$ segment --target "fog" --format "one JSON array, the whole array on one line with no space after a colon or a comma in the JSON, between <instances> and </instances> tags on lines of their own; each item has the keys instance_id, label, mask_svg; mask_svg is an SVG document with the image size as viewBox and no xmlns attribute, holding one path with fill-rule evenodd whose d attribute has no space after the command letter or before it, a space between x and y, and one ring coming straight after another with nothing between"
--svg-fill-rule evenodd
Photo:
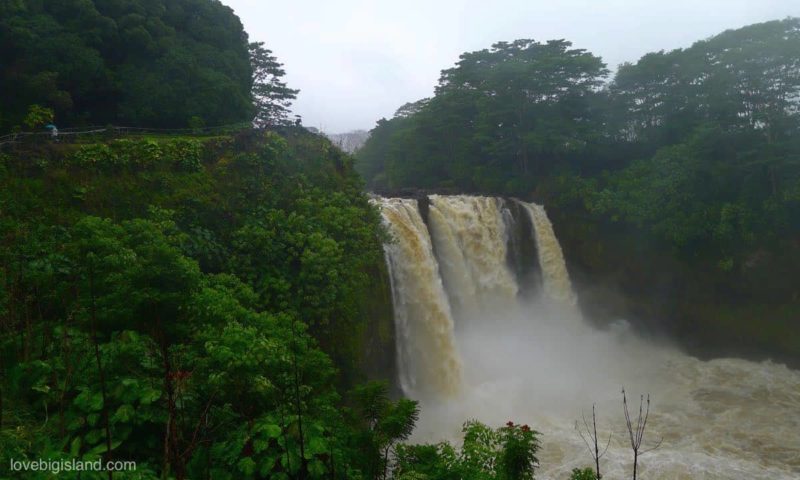
<instances>
[{"instance_id":1,"label":"fog","mask_svg":"<svg viewBox=\"0 0 800 480\"><path fill-rule=\"evenodd\" d=\"M496 41L529 38L540 40L564 38L603 57L611 68L625 61L635 61L647 52L685 47L724 30L758 22L800 15L800 3L795 0L658 0L564 0L560 1L528 0L473 1L465 0L379 2L362 0L273 2L258 0L222 0L241 17L252 41L263 41L285 65L287 83L302 90L293 108L308 125L332 133L371 128L380 117L390 117L400 105L432 95L441 70L454 64L462 52L487 48Z\"/></svg>"},{"instance_id":2,"label":"fog","mask_svg":"<svg viewBox=\"0 0 800 480\"><path fill-rule=\"evenodd\" d=\"M623 413L621 389L625 387L633 415L638 408L639 395L651 395L651 412L645 437L645 449L662 441L662 446L639 459L643 479L794 479L800 472L800 438L796 433L800 427L800 373L776 364L723 359L706 362L687 356L670 346L639 339L622 319L603 331L588 324L575 309L538 299L456 324L455 338L464 371L463 386L457 395L448 398L420 395L422 414L413 442L459 441L462 421L474 418L495 427L510 421L525 423L542 432L541 479L564 479L572 469L594 464L574 425L585 414L590 416L593 403L597 406L599 432L603 446L611 433L611 445L600 466L608 478L628 478L632 459Z\"/></svg>"},{"instance_id":3,"label":"fog","mask_svg":"<svg viewBox=\"0 0 800 480\"><path fill-rule=\"evenodd\" d=\"M496 428L509 421L526 424L542 432L540 479L565 479L572 468L590 466L593 462L574 426L596 403L601 437L612 434L609 450L601 465L605 478L627 478L632 460L622 407L621 389L625 387L634 416L641 396L651 395L651 408L643 450L664 442L640 460L642 477L654 480L743 478L768 480L795 479L800 473L800 373L778 364L734 359L698 360L665 343L638 337L626 319L618 319L602 329L591 324L591 313L578 310L559 243L542 207L524 203L533 227L543 286L529 293L517 283L511 267L496 258L506 258L509 230L531 227L508 213L506 201L484 197L431 195L426 225L418 212L415 199L377 199L394 241L386 245L394 294L401 383L405 394L421 402L421 413L412 443L459 442L461 425L466 419L476 419Z\"/></svg>"}]
</instances>

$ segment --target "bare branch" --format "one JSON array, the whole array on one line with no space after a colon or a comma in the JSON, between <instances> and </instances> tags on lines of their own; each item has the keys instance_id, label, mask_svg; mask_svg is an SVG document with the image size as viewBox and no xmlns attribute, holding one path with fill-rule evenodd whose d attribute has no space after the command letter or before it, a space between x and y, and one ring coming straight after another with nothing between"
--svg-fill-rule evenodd
<instances>
[{"instance_id":1,"label":"bare branch","mask_svg":"<svg viewBox=\"0 0 800 480\"><path fill-rule=\"evenodd\" d=\"M610 444L611 436L612 438L612 433L609 433L608 440L607 438L607 443L603 451L600 455L600 459L601 458L604 456L608 449Z\"/></svg>"},{"instance_id":2,"label":"bare branch","mask_svg":"<svg viewBox=\"0 0 800 480\"><path fill-rule=\"evenodd\" d=\"M636 422L636 429L633 428L633 423L630 416L628 407L626 394L624 388L622 389L623 401L623 408L631 446L634 454L633 471L633 480L637 478L638 457L643 454L654 450L661 445L663 438L654 446L643 450L641 449L649 416L650 404L650 397L648 393L645 405L645 396L640 394L640 401L639 410Z\"/></svg>"},{"instance_id":3,"label":"bare branch","mask_svg":"<svg viewBox=\"0 0 800 480\"><path fill-rule=\"evenodd\" d=\"M593 455L592 449L590 445L588 440L585 438L583 433L579 427L577 422L576 420L575 427L577 431L578 431L579 435L584 442L591 456L592 455Z\"/></svg>"},{"instance_id":4,"label":"bare branch","mask_svg":"<svg viewBox=\"0 0 800 480\"><path fill-rule=\"evenodd\" d=\"M606 453L610 444L611 434L609 435L606 446L602 453L599 451L596 416L596 407L593 403L592 410L592 425L590 426L584 412L582 412L582 419L586 434L585 436L577 421L575 421L575 427L593 459L595 463L596 472L596 476L598 479L602 478L600 471L599 461Z\"/></svg>"},{"instance_id":5,"label":"bare branch","mask_svg":"<svg viewBox=\"0 0 800 480\"><path fill-rule=\"evenodd\" d=\"M663 441L663 437L659 439L659 441L652 447L644 450L639 454L643 454L655 450L660 447Z\"/></svg>"}]
</instances>

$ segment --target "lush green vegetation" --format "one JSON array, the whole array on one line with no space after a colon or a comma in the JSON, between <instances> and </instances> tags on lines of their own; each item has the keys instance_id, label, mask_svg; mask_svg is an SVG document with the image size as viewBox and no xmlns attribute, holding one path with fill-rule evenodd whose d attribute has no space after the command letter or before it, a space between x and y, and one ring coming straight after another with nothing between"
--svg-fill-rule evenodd
<instances>
[{"instance_id":1,"label":"lush green vegetation","mask_svg":"<svg viewBox=\"0 0 800 480\"><path fill-rule=\"evenodd\" d=\"M526 425L508 424L495 430L472 420L464 424L462 444L406 445L419 415L417 402L395 397L389 384L367 380L393 376L394 348L391 299L381 245L387 239L350 158L324 138L287 126L296 92L284 83L282 66L263 44L249 42L236 15L216 0L74 0L57 2L0 0L0 133L55 122L62 126L115 123L148 127L199 127L245 121L282 131L249 129L234 135L115 137L111 131L65 143L37 140L5 144L0 152L0 478L14 478L9 460L134 460L136 472L61 472L62 478L442 479L533 480L541 435ZM597 223L621 224L685 258L700 257L726 275L794 243L800 231L800 178L797 109L800 86L800 22L791 19L729 32L684 50L648 55L635 65L623 65L610 85L601 83L608 72L601 59L564 41L499 43L487 50L465 54L454 68L444 71L435 97L404 106L393 120L381 120L361 154L361 172L378 188L423 187L534 196L566 209L577 208ZM796 319L796 307L785 304L778 324L762 329L772 340L795 346L784 333ZM797 256L780 256L788 275L798 271ZM714 320L727 327L740 321L732 309ZM575 470L572 480L595 479L592 469ZM776 303L794 291L790 282L783 291L771 292ZM51 478L44 471L29 478Z\"/></svg>"},{"instance_id":2,"label":"lush green vegetation","mask_svg":"<svg viewBox=\"0 0 800 480\"><path fill-rule=\"evenodd\" d=\"M334 469L360 469L353 431L359 431L359 416L342 413L336 387L358 381L366 353L365 337L380 319L371 316L376 288L369 279L384 269L377 212L369 205L349 159L327 141L305 133L285 137L256 131L233 138L120 139L88 144L27 146L3 156L0 171L0 359L2 363L0 463L7 469L10 458L121 458L138 460L137 477L216 478L293 477L302 469L315 479ZM415 414L416 404L384 402L384 410L400 408L403 415ZM391 429L382 438L398 434Z\"/></svg>"},{"instance_id":3,"label":"lush green vegetation","mask_svg":"<svg viewBox=\"0 0 800 480\"><path fill-rule=\"evenodd\" d=\"M54 109L58 125L105 124L109 123L150 127L180 127L199 124L218 125L252 120L254 112L251 101L252 70L249 59L247 36L233 11L216 0L103 0L35 1L1 0L0 5L0 104L0 133L21 124L30 106L35 104Z\"/></svg>"},{"instance_id":4,"label":"lush green vegetation","mask_svg":"<svg viewBox=\"0 0 800 480\"><path fill-rule=\"evenodd\" d=\"M465 53L454 67L443 71L434 97L403 106L392 119L379 121L359 155L358 167L373 189L386 192L406 188L513 195L543 201L559 219L565 241L576 246L572 258L591 269L605 262L607 272L621 269L631 251L648 250L635 261L646 264L666 255L691 267L693 272L674 281L688 285L688 277L707 271L698 291L710 292L704 302L737 301L732 310L749 303L787 306L742 330L741 319L718 322L722 332L743 339L756 337L773 346L762 331L780 323L784 337L800 315L795 279L800 268L800 19L791 18L728 31L684 49L647 54L636 63L621 65L611 81L603 84L608 72L601 59L562 40L543 43L526 40L494 44L491 49ZM675 310L661 316L691 323L690 314ZM800 345L782 349L800 359ZM691 288L676 301L688 304ZM646 294L661 297L668 287ZM775 272L775 277L764 282L767 269ZM642 278L628 281L634 291Z\"/></svg>"},{"instance_id":5,"label":"lush green vegetation","mask_svg":"<svg viewBox=\"0 0 800 480\"><path fill-rule=\"evenodd\" d=\"M447 442L423 445L402 445L398 447L395 471L395 478L406 480L417 479L466 480L490 479L503 480L530 480L534 478L534 471L539 462L536 456L539 446L538 432L525 425L516 425L509 421L505 426L494 430L478 422L468 420L463 427L463 441L459 451Z\"/></svg>"},{"instance_id":6,"label":"lush green vegetation","mask_svg":"<svg viewBox=\"0 0 800 480\"><path fill-rule=\"evenodd\" d=\"M134 460L136 472L115 472L114 478L305 478L426 479L466 478L503 480L533 478L539 435L526 425L509 424L495 431L475 421L464 425L464 445L405 445L419 414L416 401L390 399L387 383L364 383L367 362L377 362L373 349L393 359L392 312L379 309L392 301L378 277L385 275L381 243L386 237L353 169L352 160L324 138L297 131L284 136L252 130L234 137L113 139L81 144L24 145L2 156L0 175L0 473L14 460ZM107 472L61 472L63 478L107 478ZM46 472L28 478L49 478ZM389 377L391 369L376 373Z\"/></svg>"},{"instance_id":7,"label":"lush green vegetation","mask_svg":"<svg viewBox=\"0 0 800 480\"><path fill-rule=\"evenodd\" d=\"M435 96L401 108L394 119L380 121L359 156L361 170L375 188L428 187L529 196L535 189L550 188L546 193L564 200L581 199L589 210L637 226L666 243L689 252L718 250L722 268L732 268L731 254L758 241L796 235L800 230L800 160L800 115L800 19L790 19L729 31L686 49L645 55L638 63L622 65L611 83L599 89L608 72L600 59L563 41L498 43L490 49L464 54L454 68L443 71Z\"/></svg>"},{"instance_id":8,"label":"lush green vegetation","mask_svg":"<svg viewBox=\"0 0 800 480\"><path fill-rule=\"evenodd\" d=\"M253 80L252 97L256 111L254 122L258 127L265 127L279 125L286 125L289 121L290 107L300 90L290 89L282 78L286 74L281 65L270 50L266 49L261 41L249 44L250 59L253 70ZM296 125L301 122L298 115L295 120Z\"/></svg>"}]
</instances>

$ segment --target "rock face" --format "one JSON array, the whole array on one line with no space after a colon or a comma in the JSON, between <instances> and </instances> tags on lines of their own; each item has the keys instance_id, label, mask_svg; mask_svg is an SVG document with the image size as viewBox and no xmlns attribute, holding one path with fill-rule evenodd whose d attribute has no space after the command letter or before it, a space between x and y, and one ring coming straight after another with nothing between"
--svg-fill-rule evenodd
<instances>
[{"instance_id":1,"label":"rock face","mask_svg":"<svg viewBox=\"0 0 800 480\"><path fill-rule=\"evenodd\" d=\"M364 130L355 130L353 131L336 134L330 134L326 133L325 136L331 140L336 145L344 151L352 154L362 147L369 137L369 132Z\"/></svg>"},{"instance_id":2,"label":"rock face","mask_svg":"<svg viewBox=\"0 0 800 480\"><path fill-rule=\"evenodd\" d=\"M732 356L758 359L769 358L796 367L800 366L800 304L796 276L800 268L800 252L788 249L778 252L755 251L741 267L731 272L723 272L715 265L697 261L683 262L661 245L649 244L634 230L626 230L617 224L603 224L574 209L555 209L551 210L554 227L563 247L565 256L577 290L581 309L589 318L600 324L610 324L623 319L646 335L671 337L692 354L702 357Z\"/></svg>"}]
</instances>

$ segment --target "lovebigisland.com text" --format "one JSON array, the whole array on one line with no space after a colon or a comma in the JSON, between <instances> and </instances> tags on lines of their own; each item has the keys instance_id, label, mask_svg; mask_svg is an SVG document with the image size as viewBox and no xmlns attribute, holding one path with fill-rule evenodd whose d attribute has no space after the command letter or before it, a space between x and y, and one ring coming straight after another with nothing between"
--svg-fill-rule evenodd
<instances>
[{"instance_id":1,"label":"lovebigisland.com text","mask_svg":"<svg viewBox=\"0 0 800 480\"><path fill-rule=\"evenodd\" d=\"M104 461L99 459L92 461L73 459L47 459L25 460L17 460L12 458L10 461L10 472L48 472L55 475L65 472L79 472L86 471L103 472L136 471L136 462L128 460L114 460Z\"/></svg>"}]
</instances>

